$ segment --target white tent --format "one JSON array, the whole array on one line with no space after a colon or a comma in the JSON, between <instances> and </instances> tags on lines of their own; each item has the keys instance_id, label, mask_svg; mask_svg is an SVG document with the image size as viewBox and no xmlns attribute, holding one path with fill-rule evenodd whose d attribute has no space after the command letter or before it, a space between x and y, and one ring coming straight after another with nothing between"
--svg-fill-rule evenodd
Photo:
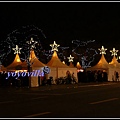
<instances>
[{"instance_id":1,"label":"white tent","mask_svg":"<svg viewBox=\"0 0 120 120\"><path fill-rule=\"evenodd\" d=\"M120 76L120 64L117 60L115 56L113 56L113 58L111 62L109 64L109 73L108 80L111 81L115 81L115 72L116 70L119 74Z\"/></svg>"},{"instance_id":2,"label":"white tent","mask_svg":"<svg viewBox=\"0 0 120 120\"><path fill-rule=\"evenodd\" d=\"M8 71L15 70L21 70L22 68L21 63L22 65L22 63L18 54L19 53L17 53L14 60L11 64L6 67Z\"/></svg>"},{"instance_id":3,"label":"white tent","mask_svg":"<svg viewBox=\"0 0 120 120\"><path fill-rule=\"evenodd\" d=\"M74 68L74 65L71 61L69 67L70 67Z\"/></svg>"},{"instance_id":4,"label":"white tent","mask_svg":"<svg viewBox=\"0 0 120 120\"><path fill-rule=\"evenodd\" d=\"M106 70L108 73L109 65L104 56L104 54L102 54L101 58L98 63L94 66L86 69L88 70L86 71L91 70L91 71L98 70Z\"/></svg>"},{"instance_id":5,"label":"white tent","mask_svg":"<svg viewBox=\"0 0 120 120\"><path fill-rule=\"evenodd\" d=\"M36 56L34 50L32 50L30 51L30 58L29 58L31 63L31 69L32 69L32 71L35 71L35 70L40 70L41 72L43 71L43 67L45 67L46 65L40 61L38 59ZM38 76L33 76L31 77L31 87L38 87L40 85L38 84ZM41 81L40 82L41 82ZM41 83L40 83L41 84Z\"/></svg>"},{"instance_id":6,"label":"white tent","mask_svg":"<svg viewBox=\"0 0 120 120\"><path fill-rule=\"evenodd\" d=\"M54 81L55 79L61 77L65 77L66 76L66 72L69 71L71 72L69 73L73 73L74 71L74 75L77 79L77 68L70 67L67 65L61 62L57 55L57 53L55 50L54 52L51 59L46 65L49 67L50 67L51 71L50 69L50 74L48 74L48 77L52 76ZM78 83L78 80L77 81ZM55 82L54 83L55 85Z\"/></svg>"},{"instance_id":7,"label":"white tent","mask_svg":"<svg viewBox=\"0 0 120 120\"><path fill-rule=\"evenodd\" d=\"M118 71L120 75L120 62L119 64L115 56L113 56L113 58L111 62L109 63L107 62L103 54L102 54L101 58L98 63L94 66L86 69L88 70L86 71L91 70L91 71L98 70L103 70L107 72L108 76L108 81L113 81L114 78L115 80L114 72L117 71Z\"/></svg>"}]
</instances>

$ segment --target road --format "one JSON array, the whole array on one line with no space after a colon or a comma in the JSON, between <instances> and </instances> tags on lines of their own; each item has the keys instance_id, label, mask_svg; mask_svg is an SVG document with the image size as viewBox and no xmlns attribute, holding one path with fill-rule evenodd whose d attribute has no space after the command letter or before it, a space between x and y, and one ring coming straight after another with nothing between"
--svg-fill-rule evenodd
<instances>
[{"instance_id":1,"label":"road","mask_svg":"<svg viewBox=\"0 0 120 120\"><path fill-rule=\"evenodd\" d=\"M0 118L119 118L120 116L120 82L114 83L105 83L87 84L81 85L83 84L71 85L63 85L42 86L38 88L0 88Z\"/></svg>"}]
</instances>

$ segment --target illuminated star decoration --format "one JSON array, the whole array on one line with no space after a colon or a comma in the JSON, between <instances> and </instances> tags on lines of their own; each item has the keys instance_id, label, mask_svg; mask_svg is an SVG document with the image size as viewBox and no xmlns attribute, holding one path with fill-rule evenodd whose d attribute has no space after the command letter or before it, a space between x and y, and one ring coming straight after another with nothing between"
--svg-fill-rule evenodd
<instances>
[{"instance_id":1,"label":"illuminated star decoration","mask_svg":"<svg viewBox=\"0 0 120 120\"><path fill-rule=\"evenodd\" d=\"M51 52L52 51L58 51L58 48L57 47L61 46L57 44L56 44L55 40L53 44L50 44L50 45L52 48Z\"/></svg>"},{"instance_id":2,"label":"illuminated star decoration","mask_svg":"<svg viewBox=\"0 0 120 120\"><path fill-rule=\"evenodd\" d=\"M32 37L30 41L26 41L26 44L27 42L30 46L31 44L31 49L34 48L35 48L35 44L39 42L33 40L33 39Z\"/></svg>"},{"instance_id":3,"label":"illuminated star decoration","mask_svg":"<svg viewBox=\"0 0 120 120\"><path fill-rule=\"evenodd\" d=\"M17 48L11 48L14 50L14 54L19 54L17 53L21 54L20 50L23 48L19 48L17 44L16 47Z\"/></svg>"},{"instance_id":4,"label":"illuminated star decoration","mask_svg":"<svg viewBox=\"0 0 120 120\"><path fill-rule=\"evenodd\" d=\"M113 53L112 54L111 56L113 56L117 55L118 50L115 50L115 48L112 48L114 49L109 51Z\"/></svg>"},{"instance_id":5,"label":"illuminated star decoration","mask_svg":"<svg viewBox=\"0 0 120 120\"><path fill-rule=\"evenodd\" d=\"M104 51L108 50L104 48L104 47L103 45L101 49L97 49L100 50L100 54L106 54L106 52Z\"/></svg>"},{"instance_id":6,"label":"illuminated star decoration","mask_svg":"<svg viewBox=\"0 0 120 120\"><path fill-rule=\"evenodd\" d=\"M73 62L73 58L75 58L70 55L70 57L66 57L69 59L69 62Z\"/></svg>"}]
</instances>

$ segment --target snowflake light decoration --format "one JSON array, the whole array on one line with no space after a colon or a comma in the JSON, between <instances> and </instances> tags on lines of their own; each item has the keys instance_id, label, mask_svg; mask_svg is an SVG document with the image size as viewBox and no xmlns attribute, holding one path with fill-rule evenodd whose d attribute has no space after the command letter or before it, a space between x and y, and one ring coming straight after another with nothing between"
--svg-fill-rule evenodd
<instances>
[{"instance_id":1,"label":"snowflake light decoration","mask_svg":"<svg viewBox=\"0 0 120 120\"><path fill-rule=\"evenodd\" d=\"M113 56L117 55L118 50L115 50L115 48L112 48L114 49L109 51L112 52L111 56Z\"/></svg>"},{"instance_id":2,"label":"snowflake light decoration","mask_svg":"<svg viewBox=\"0 0 120 120\"><path fill-rule=\"evenodd\" d=\"M101 49L97 49L100 50L100 54L106 54L106 52L104 51L108 50L104 48L104 47L103 45Z\"/></svg>"},{"instance_id":3,"label":"snowflake light decoration","mask_svg":"<svg viewBox=\"0 0 120 120\"><path fill-rule=\"evenodd\" d=\"M52 48L51 52L52 51L58 51L58 47L61 45L56 44L55 40L53 44L50 44L50 45Z\"/></svg>"},{"instance_id":4,"label":"snowflake light decoration","mask_svg":"<svg viewBox=\"0 0 120 120\"><path fill-rule=\"evenodd\" d=\"M17 53L21 54L20 50L23 48L19 48L17 44L16 47L17 48L11 48L14 50L14 54L19 54Z\"/></svg>"},{"instance_id":5,"label":"snowflake light decoration","mask_svg":"<svg viewBox=\"0 0 120 120\"><path fill-rule=\"evenodd\" d=\"M69 59L69 62L73 62L73 58L75 58L70 55L70 57L66 57Z\"/></svg>"}]
</instances>

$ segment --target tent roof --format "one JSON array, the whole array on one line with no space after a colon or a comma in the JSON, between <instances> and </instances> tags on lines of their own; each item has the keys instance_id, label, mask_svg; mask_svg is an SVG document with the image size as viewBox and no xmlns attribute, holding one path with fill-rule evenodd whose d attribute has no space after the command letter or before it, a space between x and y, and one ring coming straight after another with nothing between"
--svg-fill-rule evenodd
<instances>
[{"instance_id":1,"label":"tent roof","mask_svg":"<svg viewBox=\"0 0 120 120\"><path fill-rule=\"evenodd\" d=\"M46 65L52 67L57 67L64 68L68 68L70 67L60 61L60 59L59 59L56 51L54 51L54 52L51 59Z\"/></svg>"},{"instance_id":2,"label":"tent roof","mask_svg":"<svg viewBox=\"0 0 120 120\"><path fill-rule=\"evenodd\" d=\"M72 62L71 61L69 67L75 68L74 67L74 66Z\"/></svg>"},{"instance_id":3,"label":"tent roof","mask_svg":"<svg viewBox=\"0 0 120 120\"><path fill-rule=\"evenodd\" d=\"M82 70L82 67L79 62L77 62L76 66L79 70L81 68Z\"/></svg>"},{"instance_id":4,"label":"tent roof","mask_svg":"<svg viewBox=\"0 0 120 120\"><path fill-rule=\"evenodd\" d=\"M109 65L105 58L103 54L102 54L101 58L97 64L94 66L86 69L90 70L95 69L93 70L98 69L100 69L98 70L103 69L108 69L109 67Z\"/></svg>"},{"instance_id":5,"label":"tent roof","mask_svg":"<svg viewBox=\"0 0 120 120\"><path fill-rule=\"evenodd\" d=\"M120 67L120 64L117 60L115 56L114 55L112 61L108 64L111 65L112 65L116 67L116 66L119 67Z\"/></svg>"},{"instance_id":6,"label":"tent roof","mask_svg":"<svg viewBox=\"0 0 120 120\"><path fill-rule=\"evenodd\" d=\"M13 62L9 65L6 67L8 70L16 70L16 69L19 69L19 68L22 63L19 56L17 53ZM18 67L19 66L19 67ZM17 67L18 67L18 68Z\"/></svg>"},{"instance_id":7,"label":"tent roof","mask_svg":"<svg viewBox=\"0 0 120 120\"><path fill-rule=\"evenodd\" d=\"M47 66L45 64L38 60L38 59L35 54L34 50L31 50L30 53L30 57L31 61L30 59L32 66L33 67L42 67Z\"/></svg>"},{"instance_id":8,"label":"tent roof","mask_svg":"<svg viewBox=\"0 0 120 120\"><path fill-rule=\"evenodd\" d=\"M38 59L35 54L34 50L31 50L30 53L30 58L29 58L32 65L32 67L42 67L47 66L45 64L38 60ZM27 62L25 60L22 64L22 67L26 69L27 69Z\"/></svg>"},{"instance_id":9,"label":"tent roof","mask_svg":"<svg viewBox=\"0 0 120 120\"><path fill-rule=\"evenodd\" d=\"M111 62L108 64L119 64L115 56L113 56L113 58Z\"/></svg>"},{"instance_id":10,"label":"tent roof","mask_svg":"<svg viewBox=\"0 0 120 120\"><path fill-rule=\"evenodd\" d=\"M5 66L4 68L3 64L0 69L0 71L6 71L7 70Z\"/></svg>"}]
</instances>

